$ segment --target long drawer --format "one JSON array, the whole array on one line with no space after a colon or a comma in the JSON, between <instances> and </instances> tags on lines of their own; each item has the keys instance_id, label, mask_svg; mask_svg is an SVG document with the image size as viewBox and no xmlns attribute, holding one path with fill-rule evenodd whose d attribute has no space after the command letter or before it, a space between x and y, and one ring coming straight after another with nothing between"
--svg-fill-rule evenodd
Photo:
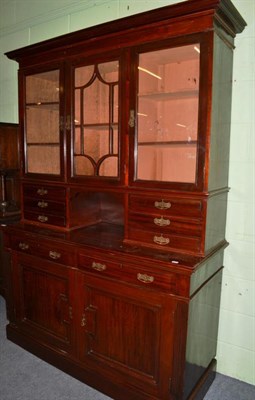
<instances>
[{"instance_id":1,"label":"long drawer","mask_svg":"<svg viewBox=\"0 0 255 400\"><path fill-rule=\"evenodd\" d=\"M159 212L164 213L164 215L184 217L201 218L203 209L203 204L201 200L182 199L167 197L163 199L158 197L152 197L142 196L130 195L129 200L129 210L132 212L137 212L145 214L150 213L154 214Z\"/></svg>"},{"instance_id":2,"label":"long drawer","mask_svg":"<svg viewBox=\"0 0 255 400\"><path fill-rule=\"evenodd\" d=\"M129 213L129 226L130 230L145 230L152 231L156 230L164 233L182 235L201 237L202 226L200 221L188 220L178 219L175 217L166 216L162 213L163 214L147 214Z\"/></svg>"},{"instance_id":3,"label":"long drawer","mask_svg":"<svg viewBox=\"0 0 255 400\"><path fill-rule=\"evenodd\" d=\"M150 289L160 290L179 295L188 295L187 289L188 287L188 277L182 276L166 271L156 271L151 268L143 266L139 266L131 264L116 262L112 260L101 257L97 257L89 256L82 252L78 256L78 267L83 270L91 274L115 280Z\"/></svg>"},{"instance_id":4,"label":"long drawer","mask_svg":"<svg viewBox=\"0 0 255 400\"><path fill-rule=\"evenodd\" d=\"M52 241L46 240L39 241L29 237L20 236L18 235L13 235L10 240L11 249L23 253L28 254L53 261L63 264L72 265L74 260L74 256L75 252L72 247L65 244L64 247L59 245L59 244Z\"/></svg>"},{"instance_id":5,"label":"long drawer","mask_svg":"<svg viewBox=\"0 0 255 400\"><path fill-rule=\"evenodd\" d=\"M186 236L182 235L176 235L167 233L163 233L159 231L136 230L129 227L128 232L128 240L132 242L139 242L139 244L147 246L154 248L163 248L168 251L178 251L190 253L199 253L201 248L201 239L197 237Z\"/></svg>"}]
</instances>

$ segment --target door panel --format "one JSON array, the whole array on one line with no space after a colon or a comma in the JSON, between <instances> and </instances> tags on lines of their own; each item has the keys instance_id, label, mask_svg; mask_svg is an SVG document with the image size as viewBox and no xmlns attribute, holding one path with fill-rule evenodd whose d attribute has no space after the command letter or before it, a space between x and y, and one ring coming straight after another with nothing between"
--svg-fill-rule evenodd
<instances>
[{"instance_id":1,"label":"door panel","mask_svg":"<svg viewBox=\"0 0 255 400\"><path fill-rule=\"evenodd\" d=\"M24 112L25 123L24 128L24 138L25 174L35 174L38 176L46 175L47 178L60 179L63 175L63 148L65 124L63 114L63 73L61 65L56 65L56 68L52 67L48 69L44 69L26 73L23 78L24 95L25 99Z\"/></svg>"},{"instance_id":2,"label":"door panel","mask_svg":"<svg viewBox=\"0 0 255 400\"><path fill-rule=\"evenodd\" d=\"M80 358L90 367L105 375L114 375L116 380L120 379L125 381L126 385L145 391L153 395L160 394L166 399L169 388L169 380L171 375L173 322L176 303L167 296L155 292L108 281L93 277L88 274L84 274L81 291L84 297L84 303L81 309L80 336ZM168 333L165 338L161 335L165 328Z\"/></svg>"},{"instance_id":3,"label":"door panel","mask_svg":"<svg viewBox=\"0 0 255 400\"><path fill-rule=\"evenodd\" d=\"M55 347L70 351L73 339L72 324L73 312L71 302L71 293L72 279L68 268L63 266L46 261L27 255L15 255L13 266L14 291L16 312L16 323L19 329L32 336L37 340Z\"/></svg>"},{"instance_id":4,"label":"door panel","mask_svg":"<svg viewBox=\"0 0 255 400\"><path fill-rule=\"evenodd\" d=\"M120 145L119 129L120 123L119 113L120 93L120 62L118 53L116 58L110 59L92 60L88 66L88 60L82 65L77 65L73 70L73 79L74 85L73 89L74 129L72 145L73 152L72 163L72 177L79 178L89 177L119 179L120 173L119 169Z\"/></svg>"}]
</instances>

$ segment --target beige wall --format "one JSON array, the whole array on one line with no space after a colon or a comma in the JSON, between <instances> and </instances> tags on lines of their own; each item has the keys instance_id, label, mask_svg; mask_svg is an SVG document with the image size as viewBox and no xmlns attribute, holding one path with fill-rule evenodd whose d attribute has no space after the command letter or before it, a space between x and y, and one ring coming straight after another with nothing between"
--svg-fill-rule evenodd
<instances>
[{"instance_id":1,"label":"beige wall","mask_svg":"<svg viewBox=\"0 0 255 400\"><path fill-rule=\"evenodd\" d=\"M254 259L254 176L255 161L254 152L255 68L255 0L233 0L234 4L248 23L246 30L237 37L234 61L233 98L232 111L230 171L230 183L231 191L229 197L227 224L227 239L231 244L226 251L218 347L218 372L255 384L255 282ZM4 52L89 26L114 19L177 2L172 0L0 0L0 122L18 122L17 103L17 64L3 56Z\"/></svg>"}]
</instances>

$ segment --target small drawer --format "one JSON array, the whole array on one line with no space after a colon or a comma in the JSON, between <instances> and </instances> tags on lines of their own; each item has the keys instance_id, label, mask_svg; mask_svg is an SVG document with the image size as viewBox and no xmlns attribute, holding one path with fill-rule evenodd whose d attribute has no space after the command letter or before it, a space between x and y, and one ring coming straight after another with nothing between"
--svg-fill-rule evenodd
<instances>
[{"instance_id":1,"label":"small drawer","mask_svg":"<svg viewBox=\"0 0 255 400\"><path fill-rule=\"evenodd\" d=\"M201 242L200 238L169 234L170 233L164 233L161 231L145 231L141 230L129 229L129 234L128 238L132 241L137 242L142 245L157 248L174 251L184 251L188 253L199 253L201 248Z\"/></svg>"},{"instance_id":2,"label":"small drawer","mask_svg":"<svg viewBox=\"0 0 255 400\"><path fill-rule=\"evenodd\" d=\"M140 213L151 213L153 214L162 212L166 215L183 217L202 218L202 202L199 200L190 200L171 198L167 197L163 199L158 197L154 197L140 196L131 195L129 198L129 207L130 211Z\"/></svg>"},{"instance_id":3,"label":"small drawer","mask_svg":"<svg viewBox=\"0 0 255 400\"><path fill-rule=\"evenodd\" d=\"M42 199L38 199L24 198L24 206L25 212L34 212L39 213L46 212L50 214L59 215L64 215L66 207L64 202L56 202L49 200Z\"/></svg>"},{"instance_id":4,"label":"small drawer","mask_svg":"<svg viewBox=\"0 0 255 400\"><path fill-rule=\"evenodd\" d=\"M141 267L124 263L115 263L111 260L95 257L95 258L80 254L78 258L78 264L81 269L98 276L124 282L133 285L152 290L159 290L177 295L188 295L188 277L184 277L176 276L176 274L165 271L158 272L145 267Z\"/></svg>"},{"instance_id":5,"label":"small drawer","mask_svg":"<svg viewBox=\"0 0 255 400\"><path fill-rule=\"evenodd\" d=\"M199 220L197 222L191 219L191 223L188 219L184 220L179 220L174 217L166 216L162 214L161 215L153 214L145 214L129 213L129 224L130 230L141 230L152 231L159 228L161 232L172 234L192 236L200 237L202 232L202 226Z\"/></svg>"},{"instance_id":6,"label":"small drawer","mask_svg":"<svg viewBox=\"0 0 255 400\"><path fill-rule=\"evenodd\" d=\"M39 213L27 211L26 212L26 208L24 211L24 218L31 221L35 221L43 224L48 225L65 226L66 222L65 216L59 216L46 213L45 212Z\"/></svg>"},{"instance_id":7,"label":"small drawer","mask_svg":"<svg viewBox=\"0 0 255 400\"><path fill-rule=\"evenodd\" d=\"M44 185L32 185L24 184L23 187L23 191L24 197L30 197L38 199L38 201L41 199L49 199L55 201L65 201L66 192L64 187L60 187Z\"/></svg>"}]
</instances>

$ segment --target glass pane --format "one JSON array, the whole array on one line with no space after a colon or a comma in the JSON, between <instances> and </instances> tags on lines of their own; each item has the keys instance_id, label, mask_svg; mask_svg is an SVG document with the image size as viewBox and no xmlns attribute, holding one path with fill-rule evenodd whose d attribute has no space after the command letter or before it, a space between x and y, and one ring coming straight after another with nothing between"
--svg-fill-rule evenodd
<instances>
[{"instance_id":1,"label":"glass pane","mask_svg":"<svg viewBox=\"0 0 255 400\"><path fill-rule=\"evenodd\" d=\"M28 76L26 78L26 102L29 103L37 103L35 104L46 103L59 102L59 93L60 89L59 84L59 70L50 71Z\"/></svg>"},{"instance_id":2,"label":"glass pane","mask_svg":"<svg viewBox=\"0 0 255 400\"><path fill-rule=\"evenodd\" d=\"M171 182L179 182L194 183L196 179L197 151L198 123L199 77L199 67L200 51L199 44L198 44L140 54L138 67L139 77L138 106L137 153L137 179Z\"/></svg>"},{"instance_id":3,"label":"glass pane","mask_svg":"<svg viewBox=\"0 0 255 400\"><path fill-rule=\"evenodd\" d=\"M119 61L112 61L104 63L80 67L75 69L75 93L74 91L75 107L74 160L74 175L87 176L118 177L118 154L119 142L118 125L119 121L118 112L118 107ZM113 159L114 161L108 161Z\"/></svg>"},{"instance_id":4,"label":"glass pane","mask_svg":"<svg viewBox=\"0 0 255 400\"><path fill-rule=\"evenodd\" d=\"M59 74L59 70L55 70L33 75L26 76L26 133L25 131L26 139L27 151L26 155L27 159L27 172L33 173L54 174L60 174L60 136L59 127L60 123L59 112L59 95L60 91Z\"/></svg>"},{"instance_id":5,"label":"glass pane","mask_svg":"<svg viewBox=\"0 0 255 400\"><path fill-rule=\"evenodd\" d=\"M59 154L60 150L59 146L45 145L46 146L36 145L27 145L27 166L28 164L27 171L29 173L36 173L55 174L59 174L60 168L59 160L60 160Z\"/></svg>"}]
</instances>

